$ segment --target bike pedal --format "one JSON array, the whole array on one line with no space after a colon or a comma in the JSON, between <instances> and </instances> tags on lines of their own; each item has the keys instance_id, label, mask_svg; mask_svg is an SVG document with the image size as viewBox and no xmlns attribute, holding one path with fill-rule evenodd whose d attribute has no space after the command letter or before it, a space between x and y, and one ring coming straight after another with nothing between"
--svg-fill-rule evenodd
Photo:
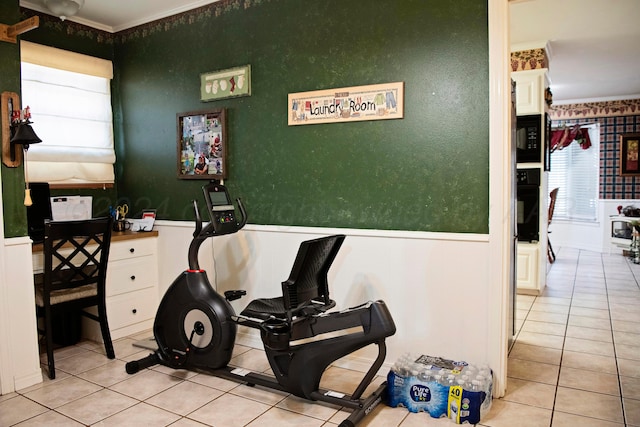
<instances>
[{"instance_id":1,"label":"bike pedal","mask_svg":"<svg viewBox=\"0 0 640 427\"><path fill-rule=\"evenodd\" d=\"M173 349L172 352L173 359L173 363L177 366L181 366L186 362L188 354L188 350L187 352Z\"/></svg>"},{"instance_id":2,"label":"bike pedal","mask_svg":"<svg viewBox=\"0 0 640 427\"><path fill-rule=\"evenodd\" d=\"M236 300L246 295L246 291L244 290L229 290L224 292L225 300L230 301Z\"/></svg>"}]
</instances>

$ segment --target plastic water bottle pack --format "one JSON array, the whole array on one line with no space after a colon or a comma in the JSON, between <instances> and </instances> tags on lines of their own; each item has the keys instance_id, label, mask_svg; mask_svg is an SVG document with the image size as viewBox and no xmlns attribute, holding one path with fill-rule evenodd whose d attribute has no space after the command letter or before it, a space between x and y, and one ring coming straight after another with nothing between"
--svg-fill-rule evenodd
<instances>
[{"instance_id":1,"label":"plastic water bottle pack","mask_svg":"<svg viewBox=\"0 0 640 427\"><path fill-rule=\"evenodd\" d=\"M427 411L430 416L436 418L447 417L457 424L477 424L485 413L490 409L492 397L493 375L488 365L477 365L424 355L416 356L405 354L399 358L393 366L387 377L388 389L387 404L393 407L402 406L413 412Z\"/></svg>"}]
</instances>

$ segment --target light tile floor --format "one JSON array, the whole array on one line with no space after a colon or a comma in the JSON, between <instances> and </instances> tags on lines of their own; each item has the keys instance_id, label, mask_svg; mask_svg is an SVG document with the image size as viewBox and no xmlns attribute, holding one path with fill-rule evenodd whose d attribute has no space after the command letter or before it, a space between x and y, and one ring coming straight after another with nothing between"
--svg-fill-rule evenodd
<instances>
[{"instance_id":1,"label":"light tile floor","mask_svg":"<svg viewBox=\"0 0 640 427\"><path fill-rule=\"evenodd\" d=\"M633 264L620 255L601 254L560 248L557 260L550 268L547 287L541 297L518 296L516 341L509 354L507 395L494 401L491 409L480 425L495 427L579 426L590 427L640 426L640 265ZM249 387L200 373L177 371L158 366L130 376L125 373L124 364L147 354L131 344L149 334L144 334L115 341L117 360L106 360L103 348L94 342L84 342L56 351L57 379L0 397L0 426L173 426L177 427L198 426L337 426L349 413L325 404L312 404L284 393ZM431 419L426 413L412 414L401 408L391 408L381 405L360 425L388 427L440 426L451 425L447 419ZM331 367L323 380L322 387L350 392L361 376L355 371ZM268 370L266 358L261 350L236 345L232 364L254 370Z\"/></svg>"}]
</instances>

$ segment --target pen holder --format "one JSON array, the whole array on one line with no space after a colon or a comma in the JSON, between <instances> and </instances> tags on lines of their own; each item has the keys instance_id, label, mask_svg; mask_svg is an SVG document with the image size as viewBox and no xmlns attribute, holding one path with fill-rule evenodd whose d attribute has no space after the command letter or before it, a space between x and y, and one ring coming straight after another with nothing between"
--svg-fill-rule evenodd
<instances>
[{"instance_id":1,"label":"pen holder","mask_svg":"<svg viewBox=\"0 0 640 427\"><path fill-rule=\"evenodd\" d=\"M118 220L113 223L113 230L117 232L127 231L131 228L131 224L130 222L123 219L119 220Z\"/></svg>"}]
</instances>

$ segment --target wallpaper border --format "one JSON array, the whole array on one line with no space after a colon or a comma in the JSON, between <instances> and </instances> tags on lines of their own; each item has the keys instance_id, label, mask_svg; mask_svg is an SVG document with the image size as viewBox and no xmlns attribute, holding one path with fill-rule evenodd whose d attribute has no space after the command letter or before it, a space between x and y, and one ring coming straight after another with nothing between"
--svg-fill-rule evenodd
<instances>
[{"instance_id":1,"label":"wallpaper border","mask_svg":"<svg viewBox=\"0 0 640 427\"><path fill-rule=\"evenodd\" d=\"M174 15L114 33L97 29L71 21L62 21L57 17L26 8L20 7L22 20L37 14L40 18L40 25L44 28L80 38L94 40L99 43L110 44L121 43L150 36L154 34L171 30L181 26L194 24L213 17L218 17L230 12L249 9L275 0L220 0L216 2Z\"/></svg>"}]
</instances>

